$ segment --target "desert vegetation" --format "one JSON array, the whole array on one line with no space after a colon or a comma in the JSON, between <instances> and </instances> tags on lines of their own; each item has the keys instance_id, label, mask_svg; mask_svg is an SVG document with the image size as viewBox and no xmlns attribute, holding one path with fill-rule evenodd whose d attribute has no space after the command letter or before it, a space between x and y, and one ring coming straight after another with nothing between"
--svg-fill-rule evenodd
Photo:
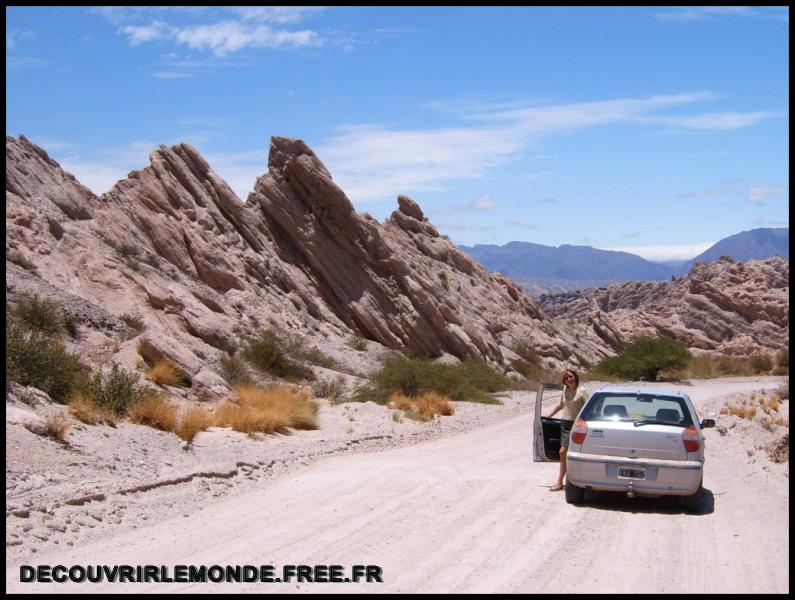
<instances>
[{"instance_id":1,"label":"desert vegetation","mask_svg":"<svg viewBox=\"0 0 795 600\"><path fill-rule=\"evenodd\" d=\"M485 363L474 361L467 361L453 365L438 363L426 358L410 358L399 356L386 361L373 376L370 384L356 389L353 399L359 401L371 400L381 404L387 404L391 395L396 392L411 398L415 398L426 392L435 392L457 401L470 401L486 403L500 403L492 394L510 389L514 386L514 382Z\"/></svg>"},{"instance_id":2,"label":"desert vegetation","mask_svg":"<svg viewBox=\"0 0 795 600\"><path fill-rule=\"evenodd\" d=\"M64 340L65 333L76 338L77 325L74 317L66 312L60 303L33 294L21 293L16 295L14 304L6 307L7 320L6 335L6 381L13 381L25 386L33 386L45 392L55 401L63 403L71 391L84 383L90 372L89 367L81 362L77 355L67 350Z\"/></svg>"},{"instance_id":3,"label":"desert vegetation","mask_svg":"<svg viewBox=\"0 0 795 600\"><path fill-rule=\"evenodd\" d=\"M420 421L427 421L439 416L449 416L454 414L454 408L448 397L432 391L423 393L416 397L410 398L400 393L396 392L390 395L388 405L391 408L402 412L406 417ZM393 420L400 421L401 413L393 413Z\"/></svg>"},{"instance_id":4,"label":"desert vegetation","mask_svg":"<svg viewBox=\"0 0 795 600\"><path fill-rule=\"evenodd\" d=\"M732 376L769 375L788 375L788 349L784 348L775 354L758 353L750 356L738 356L711 354L693 354L685 367L664 369L659 373L658 378L668 380L705 379Z\"/></svg>"},{"instance_id":5,"label":"desert vegetation","mask_svg":"<svg viewBox=\"0 0 795 600\"><path fill-rule=\"evenodd\" d=\"M346 344L351 348L357 351L362 351L366 350L367 346L367 340L358 330L347 340Z\"/></svg>"},{"instance_id":6,"label":"desert vegetation","mask_svg":"<svg viewBox=\"0 0 795 600\"><path fill-rule=\"evenodd\" d=\"M285 336L273 329L263 329L257 336L248 338L245 343L242 353L243 358L255 369L265 374L291 381L314 378L313 371L299 362L303 347L301 341L293 337Z\"/></svg>"},{"instance_id":7,"label":"desert vegetation","mask_svg":"<svg viewBox=\"0 0 795 600\"><path fill-rule=\"evenodd\" d=\"M244 433L286 433L288 428L301 429L318 429L316 417L318 410L317 403L309 399L309 394L306 390L290 386L275 386L265 389L255 385L244 385L236 389L237 398L229 400L216 409L214 417L214 424L223 427L230 427L234 430Z\"/></svg>"},{"instance_id":8,"label":"desert vegetation","mask_svg":"<svg viewBox=\"0 0 795 600\"><path fill-rule=\"evenodd\" d=\"M618 356L606 358L599 363L591 376L617 379L655 381L659 373L665 370L678 370L686 367L691 359L691 353L682 343L672 337L666 336L659 337L639 336L621 346Z\"/></svg>"},{"instance_id":9,"label":"desert vegetation","mask_svg":"<svg viewBox=\"0 0 795 600\"><path fill-rule=\"evenodd\" d=\"M146 378L156 384L166 386L190 387L190 377L181 371L165 358L161 358L152 365L147 372Z\"/></svg>"},{"instance_id":10,"label":"desert vegetation","mask_svg":"<svg viewBox=\"0 0 795 600\"><path fill-rule=\"evenodd\" d=\"M312 395L319 398L328 398L333 403L337 403L343 399L346 392L344 376L339 376L334 378L321 379L315 382L312 387Z\"/></svg>"}]
</instances>

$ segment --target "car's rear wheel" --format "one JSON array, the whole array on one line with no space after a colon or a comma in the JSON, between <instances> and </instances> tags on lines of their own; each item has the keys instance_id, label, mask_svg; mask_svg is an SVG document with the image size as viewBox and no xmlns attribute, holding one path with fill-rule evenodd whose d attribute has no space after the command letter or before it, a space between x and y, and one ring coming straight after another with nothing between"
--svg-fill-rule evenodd
<instances>
[{"instance_id":1,"label":"car's rear wheel","mask_svg":"<svg viewBox=\"0 0 795 600\"><path fill-rule=\"evenodd\" d=\"M700 512L704 498L702 483L701 481L695 493L691 495L682 497L682 507L687 512Z\"/></svg>"},{"instance_id":2,"label":"car's rear wheel","mask_svg":"<svg viewBox=\"0 0 795 600\"><path fill-rule=\"evenodd\" d=\"M565 498L567 503L575 504L582 503L585 498L585 489L574 485L567 479L565 486Z\"/></svg>"}]
</instances>

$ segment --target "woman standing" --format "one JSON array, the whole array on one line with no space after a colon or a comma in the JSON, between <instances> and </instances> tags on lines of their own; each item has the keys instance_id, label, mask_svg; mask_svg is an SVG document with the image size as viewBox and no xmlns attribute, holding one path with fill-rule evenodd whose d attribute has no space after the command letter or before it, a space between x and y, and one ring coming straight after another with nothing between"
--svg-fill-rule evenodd
<instances>
[{"instance_id":1,"label":"woman standing","mask_svg":"<svg viewBox=\"0 0 795 600\"><path fill-rule=\"evenodd\" d=\"M563 489L563 483L567 468L567 461L566 456L569 444L570 433L575 419L588 397L586 388L579 386L579 376L572 370L564 370L563 375L564 392L558 405L549 416L551 418L562 409L560 436L560 467L557 482L551 487L551 491L559 491Z\"/></svg>"}]
</instances>

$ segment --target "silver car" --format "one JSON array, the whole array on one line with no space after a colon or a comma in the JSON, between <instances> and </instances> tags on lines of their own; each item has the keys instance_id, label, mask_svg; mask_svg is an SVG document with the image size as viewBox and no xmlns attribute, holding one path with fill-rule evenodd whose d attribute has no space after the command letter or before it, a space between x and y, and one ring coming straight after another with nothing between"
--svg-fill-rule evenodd
<instances>
[{"instance_id":1,"label":"silver car","mask_svg":"<svg viewBox=\"0 0 795 600\"><path fill-rule=\"evenodd\" d=\"M592 393L580 412L572 428L567 456L567 470L565 492L567 503L578 503L584 500L586 490L623 492L630 496L680 496L685 510L698 510L702 501L702 486L704 459L704 439L701 429L716 426L712 418L700 421L689 397L680 391L645 388L604 387ZM563 386L541 383L537 394L534 429L534 461L557 461L560 444L559 432L560 420L543 417L541 411L550 412L544 407L558 403Z\"/></svg>"}]
</instances>

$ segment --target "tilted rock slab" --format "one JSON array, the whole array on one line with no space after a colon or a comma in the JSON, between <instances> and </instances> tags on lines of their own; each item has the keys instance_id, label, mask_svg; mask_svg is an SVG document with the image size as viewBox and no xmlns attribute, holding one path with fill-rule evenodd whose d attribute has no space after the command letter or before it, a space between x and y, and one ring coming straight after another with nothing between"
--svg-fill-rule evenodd
<instances>
[{"instance_id":1,"label":"tilted rock slab","mask_svg":"<svg viewBox=\"0 0 795 600\"><path fill-rule=\"evenodd\" d=\"M435 229L415 202L401 195L398 208L384 224L358 213L315 154L302 141L273 137L267 173L259 178L247 202L242 202L191 145L161 146L150 154L150 166L132 173L98 198L26 138L7 137L6 249L18 252L37 266L34 275L11 264L12 291L37 291L36 278L119 317L127 313L143 320L147 328L139 335L138 352L149 361L165 356L191 378L197 391L216 398L227 390L217 374L219 354L268 325L299 335L343 364L363 358L344 344L356 330L383 347L420 355L483 359L506 367L514 355L508 350L517 340L527 341L551 367L595 361L613 352L607 342L585 324L562 327L510 280L498 274L490 274ZM86 355L132 366L128 343L96 332L72 343Z\"/></svg>"},{"instance_id":2,"label":"tilted rock slab","mask_svg":"<svg viewBox=\"0 0 795 600\"><path fill-rule=\"evenodd\" d=\"M583 292L544 296L538 300L547 314L578 323L585 318L593 321L593 329L607 342L613 334L602 334L596 324L606 325L624 341L636 335L656 335L669 333L690 347L713 352L744 356L788 347L789 320L788 316L789 264L787 260L777 257L740 263L726 257L712 263L698 262L687 275L673 282L630 282Z\"/></svg>"}]
</instances>

